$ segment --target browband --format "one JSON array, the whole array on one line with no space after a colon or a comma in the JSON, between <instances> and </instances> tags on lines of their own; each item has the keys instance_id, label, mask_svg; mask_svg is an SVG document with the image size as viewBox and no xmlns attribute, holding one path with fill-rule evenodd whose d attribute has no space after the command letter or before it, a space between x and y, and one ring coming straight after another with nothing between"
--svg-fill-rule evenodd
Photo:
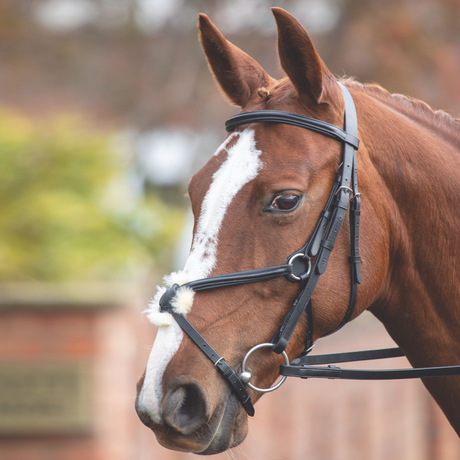
<instances>
[{"instance_id":1,"label":"browband","mask_svg":"<svg viewBox=\"0 0 460 460\"><path fill-rule=\"evenodd\" d=\"M287 124L303 128L332 138L340 142L349 144L357 150L359 146L359 140L355 135L343 130L335 125L316 119L288 112L269 110L245 112L233 116L228 119L225 124L226 130L229 132L242 125L256 123L276 123Z\"/></svg>"}]
</instances>

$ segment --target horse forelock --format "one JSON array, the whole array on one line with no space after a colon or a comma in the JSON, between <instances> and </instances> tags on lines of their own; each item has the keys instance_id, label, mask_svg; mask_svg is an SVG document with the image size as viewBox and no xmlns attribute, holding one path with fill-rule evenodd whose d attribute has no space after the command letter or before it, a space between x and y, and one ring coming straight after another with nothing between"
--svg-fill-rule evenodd
<instances>
[{"instance_id":1,"label":"horse forelock","mask_svg":"<svg viewBox=\"0 0 460 460\"><path fill-rule=\"evenodd\" d=\"M287 76L278 80L272 80L269 85L260 87L254 92L253 97L249 103L244 109L244 111L261 110L278 110L296 113L302 115L320 119L327 122L336 123L340 126L343 118L343 104L341 100L334 101L338 106L333 108L330 104L317 104L307 100L300 98L297 90L292 82ZM337 112L333 109L337 108Z\"/></svg>"}]
</instances>

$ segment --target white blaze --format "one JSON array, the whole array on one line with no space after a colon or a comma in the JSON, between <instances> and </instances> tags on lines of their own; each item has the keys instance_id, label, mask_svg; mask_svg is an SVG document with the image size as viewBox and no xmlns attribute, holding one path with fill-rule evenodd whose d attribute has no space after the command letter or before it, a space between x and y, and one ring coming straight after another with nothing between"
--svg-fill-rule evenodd
<instances>
[{"instance_id":1,"label":"white blaze","mask_svg":"<svg viewBox=\"0 0 460 460\"><path fill-rule=\"evenodd\" d=\"M218 235L228 207L235 196L242 188L246 184L255 178L263 165L260 159L261 151L257 150L253 130L247 129L242 132L232 134L217 150L215 155L219 155L222 151L227 151L227 157L219 169L214 173L212 182L204 198L190 254L182 272L172 274L165 278L165 284L169 286L176 283L181 285L193 280L208 277L216 265L216 258L218 243ZM169 313L160 313L159 308L159 300L166 287L158 287L157 293L149 306L148 315L149 320L159 327L156 339L147 364L145 380L139 399L139 403L142 409L148 412L155 422L161 422L160 407L163 394L161 381L165 368L178 349L184 333ZM193 301L193 293L185 292L173 307L177 312L185 314L191 309ZM237 142L228 149L226 147L235 136L239 136Z\"/></svg>"}]
</instances>

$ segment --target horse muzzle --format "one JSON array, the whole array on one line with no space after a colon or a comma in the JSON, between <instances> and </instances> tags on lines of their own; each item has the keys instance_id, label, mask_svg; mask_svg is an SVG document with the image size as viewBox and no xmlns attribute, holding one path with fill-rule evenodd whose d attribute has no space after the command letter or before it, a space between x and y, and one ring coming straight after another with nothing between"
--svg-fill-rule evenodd
<instances>
[{"instance_id":1,"label":"horse muzzle","mask_svg":"<svg viewBox=\"0 0 460 460\"><path fill-rule=\"evenodd\" d=\"M199 381L185 376L178 376L170 382L161 402L161 409L160 420L152 415L144 403L142 397L143 377L138 384L138 394L135 407L141 421L153 431L159 443L169 449L205 455L217 454L240 444L245 438L247 434L247 414L233 393L227 391L222 395L220 403L212 410L203 386Z\"/></svg>"}]
</instances>

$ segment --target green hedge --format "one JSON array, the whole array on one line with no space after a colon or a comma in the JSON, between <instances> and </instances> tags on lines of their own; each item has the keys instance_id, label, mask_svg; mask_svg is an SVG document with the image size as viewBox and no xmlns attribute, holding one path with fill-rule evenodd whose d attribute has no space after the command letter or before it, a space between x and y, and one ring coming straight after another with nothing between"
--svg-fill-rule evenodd
<instances>
[{"instance_id":1,"label":"green hedge","mask_svg":"<svg viewBox=\"0 0 460 460\"><path fill-rule=\"evenodd\" d=\"M144 197L136 196L129 184L130 161L114 150L114 135L88 129L77 117L61 116L45 121L34 122L4 109L0 114L0 281L26 281L109 280L131 278L155 260L166 259L164 251L171 249L183 222L183 211L164 206L155 196Z\"/></svg>"}]
</instances>

